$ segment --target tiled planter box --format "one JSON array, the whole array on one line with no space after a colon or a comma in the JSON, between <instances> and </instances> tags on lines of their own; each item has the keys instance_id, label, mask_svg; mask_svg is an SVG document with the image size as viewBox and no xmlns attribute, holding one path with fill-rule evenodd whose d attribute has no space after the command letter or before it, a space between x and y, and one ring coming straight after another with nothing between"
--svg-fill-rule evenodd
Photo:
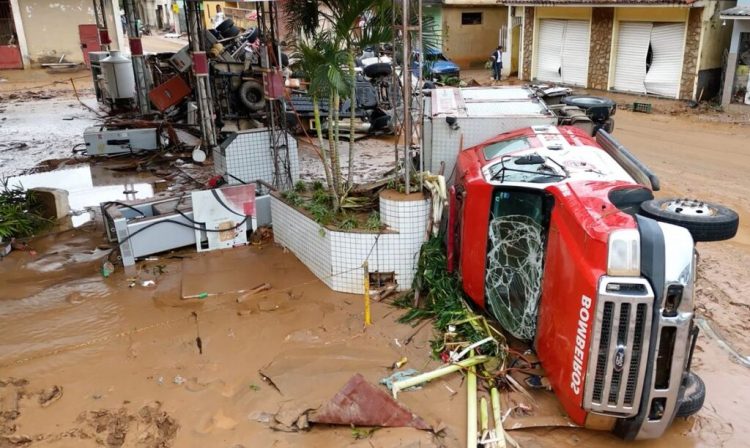
<instances>
[{"instance_id":1,"label":"tiled planter box","mask_svg":"<svg viewBox=\"0 0 750 448\"><path fill-rule=\"evenodd\" d=\"M380 195L380 219L389 229L378 232L360 230L346 231L321 226L305 213L288 205L276 195L271 195L271 208L275 241L290 250L320 279L335 291L363 294L363 263L367 258L370 272L395 273L399 291L410 289L416 269L419 251L424 240L426 228L431 210L431 200L420 193L408 196L387 190Z\"/></svg>"}]
</instances>

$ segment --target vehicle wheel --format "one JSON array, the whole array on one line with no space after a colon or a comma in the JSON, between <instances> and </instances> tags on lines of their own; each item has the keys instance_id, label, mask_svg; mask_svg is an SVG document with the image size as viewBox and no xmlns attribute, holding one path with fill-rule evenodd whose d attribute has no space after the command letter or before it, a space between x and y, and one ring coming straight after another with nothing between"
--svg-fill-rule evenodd
<instances>
[{"instance_id":1,"label":"vehicle wheel","mask_svg":"<svg viewBox=\"0 0 750 448\"><path fill-rule=\"evenodd\" d=\"M240 88L239 94L242 104L251 111L256 112L265 108L265 99L262 85L258 81L250 80L243 83Z\"/></svg>"},{"instance_id":2,"label":"vehicle wheel","mask_svg":"<svg viewBox=\"0 0 750 448\"><path fill-rule=\"evenodd\" d=\"M706 392L705 385L701 378L693 372L689 372L685 380L685 388L683 396L676 414L677 417L688 417L697 413L703 407Z\"/></svg>"},{"instance_id":3,"label":"vehicle wheel","mask_svg":"<svg viewBox=\"0 0 750 448\"><path fill-rule=\"evenodd\" d=\"M604 124L603 128L606 132L610 134L614 131L615 127L614 119L612 118L608 118Z\"/></svg>"},{"instance_id":4,"label":"vehicle wheel","mask_svg":"<svg viewBox=\"0 0 750 448\"><path fill-rule=\"evenodd\" d=\"M699 242L720 241L730 239L736 235L738 228L739 218L736 212L726 207L716 204L688 199L656 199L645 201L641 204L641 213L659 221L676 225L686 228L692 235L694 241Z\"/></svg>"},{"instance_id":5,"label":"vehicle wheel","mask_svg":"<svg viewBox=\"0 0 750 448\"><path fill-rule=\"evenodd\" d=\"M373 78L390 75L391 73L391 65L387 63L375 63L364 67L363 71L366 76L370 78Z\"/></svg>"},{"instance_id":6,"label":"vehicle wheel","mask_svg":"<svg viewBox=\"0 0 750 448\"><path fill-rule=\"evenodd\" d=\"M562 99L562 103L571 106L576 106L584 110L594 107L604 107L611 108L615 106L615 102L608 98L582 95L583 96L568 96Z\"/></svg>"}]
</instances>

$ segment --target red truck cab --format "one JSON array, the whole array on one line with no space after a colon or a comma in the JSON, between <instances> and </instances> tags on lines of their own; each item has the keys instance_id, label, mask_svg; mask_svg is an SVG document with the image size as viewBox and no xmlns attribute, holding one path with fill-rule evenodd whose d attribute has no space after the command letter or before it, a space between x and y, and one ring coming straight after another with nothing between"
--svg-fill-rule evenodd
<instances>
[{"instance_id":1,"label":"red truck cab","mask_svg":"<svg viewBox=\"0 0 750 448\"><path fill-rule=\"evenodd\" d=\"M512 336L532 342L555 394L572 420L582 426L609 428L626 439L659 437L679 413L688 381L701 381L689 371L689 361L696 333L693 323L693 289L695 273L694 241L687 229L639 215L641 202L653 198L650 179L620 152L606 132L596 139L574 127L537 126L506 133L458 154L454 185L451 189L447 239L449 269L459 275L465 292L477 305L489 311Z\"/></svg>"}]
</instances>

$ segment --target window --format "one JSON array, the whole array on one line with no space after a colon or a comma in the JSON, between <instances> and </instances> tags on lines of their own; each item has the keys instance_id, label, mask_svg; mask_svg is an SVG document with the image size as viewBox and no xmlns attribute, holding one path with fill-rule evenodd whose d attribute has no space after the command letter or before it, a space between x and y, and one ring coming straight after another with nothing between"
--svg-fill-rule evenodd
<instances>
[{"instance_id":1,"label":"window","mask_svg":"<svg viewBox=\"0 0 750 448\"><path fill-rule=\"evenodd\" d=\"M519 137L519 138L507 140L491 144L484 148L484 157L488 161L508 153L530 148L531 146L528 139L524 137Z\"/></svg>"},{"instance_id":2,"label":"window","mask_svg":"<svg viewBox=\"0 0 750 448\"><path fill-rule=\"evenodd\" d=\"M462 25L482 25L482 12L463 12L461 16L461 21Z\"/></svg>"}]
</instances>

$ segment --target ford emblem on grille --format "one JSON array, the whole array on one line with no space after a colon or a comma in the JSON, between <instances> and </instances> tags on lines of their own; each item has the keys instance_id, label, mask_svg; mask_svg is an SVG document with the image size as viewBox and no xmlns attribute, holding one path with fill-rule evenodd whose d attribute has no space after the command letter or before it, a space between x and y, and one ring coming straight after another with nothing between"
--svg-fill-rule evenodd
<instances>
[{"instance_id":1,"label":"ford emblem on grille","mask_svg":"<svg viewBox=\"0 0 750 448\"><path fill-rule=\"evenodd\" d=\"M614 359L614 372L618 373L622 372L625 362L625 357L626 349L624 345L619 345L616 349Z\"/></svg>"}]
</instances>

